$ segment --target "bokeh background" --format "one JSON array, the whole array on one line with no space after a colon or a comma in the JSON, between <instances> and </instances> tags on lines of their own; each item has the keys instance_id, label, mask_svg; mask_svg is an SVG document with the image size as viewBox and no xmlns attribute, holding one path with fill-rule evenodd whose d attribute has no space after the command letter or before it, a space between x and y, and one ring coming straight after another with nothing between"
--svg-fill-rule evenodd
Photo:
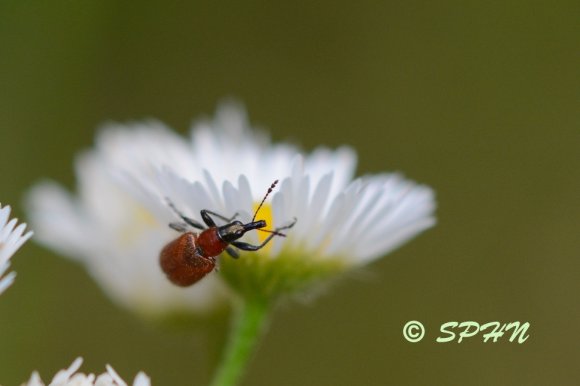
<instances>
[{"instance_id":1,"label":"bokeh background","mask_svg":"<svg viewBox=\"0 0 580 386\"><path fill-rule=\"evenodd\" d=\"M308 150L320 144L331 146L349 144L360 152L359 174L396 170L437 190L439 225L367 269L366 274L344 280L312 304L287 303L278 312L249 369L243 385L571 385L580 384L580 204L580 130L577 25L580 8L577 2L481 1L239 2L10 1L0 2L0 200L24 218L23 195L38 179L50 177L74 189L73 159L80 150L91 146L97 126L103 122L158 118L185 134L193 118L211 114L221 98L233 96L245 102L253 122L269 128L275 140L293 140ZM172 330L146 323L110 303L82 268L30 242L14 258L17 281L0 299L0 383L18 385L37 368L46 380L80 354L85 357L84 371L101 372L109 362L129 381L142 368L157 385L206 385L228 322L219 319L193 329ZM456 320L531 322L530 339L521 345L506 341L483 344L481 337L458 343L434 343L440 323ZM404 340L401 331L406 320L420 319L428 329L425 340L414 345Z\"/></svg>"}]
</instances>

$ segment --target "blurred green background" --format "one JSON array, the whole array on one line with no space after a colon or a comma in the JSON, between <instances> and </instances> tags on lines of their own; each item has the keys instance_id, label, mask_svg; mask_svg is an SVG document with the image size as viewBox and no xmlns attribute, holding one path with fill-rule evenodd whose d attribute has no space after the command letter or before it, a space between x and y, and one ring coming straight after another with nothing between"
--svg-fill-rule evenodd
<instances>
[{"instance_id":1,"label":"blurred green background","mask_svg":"<svg viewBox=\"0 0 580 386\"><path fill-rule=\"evenodd\" d=\"M234 95L245 102L253 122L270 128L275 140L294 140L308 150L322 143L331 146L349 144L360 152L359 174L398 169L414 180L433 186L438 196L437 226L394 253L370 266L362 277L348 278L312 304L288 303L278 311L244 381L243 385L572 385L580 383L580 226L580 131L577 28L580 7L577 2L480 1L404 2L252 2L218 1L209 3L145 1L125 2L103 1L3 1L0 5L0 202L11 205L21 219L23 193L39 179L49 177L74 188L73 160L78 151L91 146L96 128L101 122L158 118L185 134L193 117L211 114L221 98ZM154 385L206 385L225 330L225 320L191 331L171 331L148 324L111 304L82 268L30 242L15 257L13 267L18 273L17 283L0 298L0 383L13 386L27 379L36 368L46 381L80 354L85 358L84 371L99 372L110 362L127 381L141 368L152 377ZM484 344L480 337L459 343L435 344L440 323L451 321L530 321L530 339L521 345L506 341ZM412 318L424 322L428 336L414 345L402 339L402 326Z\"/></svg>"}]
</instances>

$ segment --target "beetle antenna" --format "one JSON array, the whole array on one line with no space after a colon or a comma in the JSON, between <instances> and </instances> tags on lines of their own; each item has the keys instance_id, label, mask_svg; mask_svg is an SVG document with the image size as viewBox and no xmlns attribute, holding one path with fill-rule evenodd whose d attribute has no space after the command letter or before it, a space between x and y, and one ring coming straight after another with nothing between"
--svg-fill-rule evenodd
<instances>
[{"instance_id":1,"label":"beetle antenna","mask_svg":"<svg viewBox=\"0 0 580 386\"><path fill-rule=\"evenodd\" d=\"M286 237L286 235L282 233L276 231L263 229L256 229L263 232L265 232L270 233L275 235L278 236L282 237Z\"/></svg>"},{"instance_id":2,"label":"beetle antenna","mask_svg":"<svg viewBox=\"0 0 580 386\"><path fill-rule=\"evenodd\" d=\"M268 196L273 190L277 184L279 180L275 180L271 185L265 195L255 212L251 222L255 222L254 221L260 209Z\"/></svg>"}]
</instances>

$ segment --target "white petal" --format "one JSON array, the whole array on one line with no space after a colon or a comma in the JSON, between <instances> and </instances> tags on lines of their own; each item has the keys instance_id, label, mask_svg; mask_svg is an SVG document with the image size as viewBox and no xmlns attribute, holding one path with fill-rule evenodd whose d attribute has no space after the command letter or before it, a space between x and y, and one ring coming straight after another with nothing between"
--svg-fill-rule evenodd
<instances>
[{"instance_id":1,"label":"white petal","mask_svg":"<svg viewBox=\"0 0 580 386\"><path fill-rule=\"evenodd\" d=\"M15 280L15 273L11 273L3 277L10 265L10 260L15 252L34 234L30 231L24 234L26 227L25 222L17 226L17 219L12 219L8 221L11 209L10 206L1 207L0 204L0 294L6 290Z\"/></svg>"},{"instance_id":2,"label":"white petal","mask_svg":"<svg viewBox=\"0 0 580 386\"><path fill-rule=\"evenodd\" d=\"M29 386L44 386L44 384L42 381L38 372L34 371L31 376L31 377L27 383L24 385Z\"/></svg>"},{"instance_id":3,"label":"white petal","mask_svg":"<svg viewBox=\"0 0 580 386\"><path fill-rule=\"evenodd\" d=\"M133 386L150 386L151 382L149 377L144 373L143 372L139 372L136 377L133 383Z\"/></svg>"},{"instance_id":4,"label":"white petal","mask_svg":"<svg viewBox=\"0 0 580 386\"><path fill-rule=\"evenodd\" d=\"M49 385L50 386L66 385L73 374L79 369L83 362L83 360L80 356L73 361L73 363L67 369L61 370L56 374Z\"/></svg>"},{"instance_id":5,"label":"white petal","mask_svg":"<svg viewBox=\"0 0 580 386\"><path fill-rule=\"evenodd\" d=\"M108 373L113 379L115 383L119 386L127 386L127 385L115 371L111 366L107 364L106 367L106 369Z\"/></svg>"},{"instance_id":6,"label":"white petal","mask_svg":"<svg viewBox=\"0 0 580 386\"><path fill-rule=\"evenodd\" d=\"M8 264L5 264L4 267L0 267L0 294L4 292L8 287L12 285L14 281L16 276L16 272L12 272L8 274L3 277L1 277L6 270L9 266Z\"/></svg>"},{"instance_id":7,"label":"white petal","mask_svg":"<svg viewBox=\"0 0 580 386\"><path fill-rule=\"evenodd\" d=\"M106 366L107 371L97 377L93 374L85 374L77 372L82 364L82 358L79 357L66 369L58 371L48 386L127 386L127 384L114 370L110 365ZM136 377L133 384L135 386L150 386L150 379L143 372L139 372ZM44 386L39 374L35 371L25 386Z\"/></svg>"}]
</instances>

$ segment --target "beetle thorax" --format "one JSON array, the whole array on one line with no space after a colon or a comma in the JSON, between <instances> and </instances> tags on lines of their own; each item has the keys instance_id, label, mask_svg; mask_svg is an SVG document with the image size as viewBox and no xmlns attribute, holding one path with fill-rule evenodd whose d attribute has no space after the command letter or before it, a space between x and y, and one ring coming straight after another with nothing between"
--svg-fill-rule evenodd
<instances>
[{"instance_id":1,"label":"beetle thorax","mask_svg":"<svg viewBox=\"0 0 580 386\"><path fill-rule=\"evenodd\" d=\"M209 257L213 257L217 256L223 252L227 248L228 244L219 238L217 228L213 227L202 231L198 236L197 240L197 244L201 251L204 256Z\"/></svg>"}]
</instances>

